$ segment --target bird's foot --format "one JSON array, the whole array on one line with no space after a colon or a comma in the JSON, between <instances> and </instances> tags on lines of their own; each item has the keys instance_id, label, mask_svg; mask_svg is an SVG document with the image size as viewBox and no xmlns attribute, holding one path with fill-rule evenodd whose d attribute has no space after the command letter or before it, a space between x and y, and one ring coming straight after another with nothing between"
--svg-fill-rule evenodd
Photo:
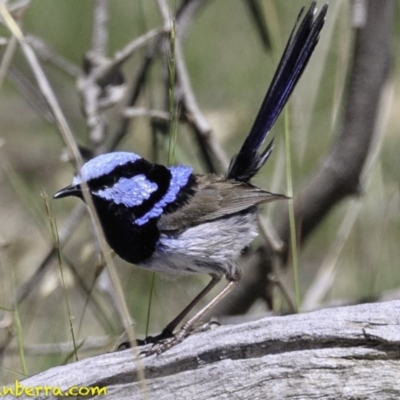
<instances>
[{"instance_id":1,"label":"bird's foot","mask_svg":"<svg viewBox=\"0 0 400 400\"><path fill-rule=\"evenodd\" d=\"M156 344L163 341L174 337L174 335L171 331L166 328L158 335L154 336L149 336L142 340L141 339L137 339L136 341L138 346L143 346L149 344ZM130 348L131 348L131 346L130 342L124 342L119 345L117 350L124 350Z\"/></svg>"},{"instance_id":2,"label":"bird's foot","mask_svg":"<svg viewBox=\"0 0 400 400\"><path fill-rule=\"evenodd\" d=\"M208 323L204 323L197 325L185 325L175 334L168 338L162 339L154 343L152 347L148 350L142 351L140 354L145 357L153 355L157 356L161 354L180 343L184 340L190 335L207 331L213 328L214 325L219 326L219 323L215 321L212 321ZM163 334L156 336L157 338Z\"/></svg>"},{"instance_id":3,"label":"bird's foot","mask_svg":"<svg viewBox=\"0 0 400 400\"><path fill-rule=\"evenodd\" d=\"M142 356L147 357L153 355L157 356L163 353L181 342L192 333L192 329L184 327L171 337L166 339L163 339L159 341L154 343L152 347L148 350L145 350L140 353Z\"/></svg>"}]
</instances>

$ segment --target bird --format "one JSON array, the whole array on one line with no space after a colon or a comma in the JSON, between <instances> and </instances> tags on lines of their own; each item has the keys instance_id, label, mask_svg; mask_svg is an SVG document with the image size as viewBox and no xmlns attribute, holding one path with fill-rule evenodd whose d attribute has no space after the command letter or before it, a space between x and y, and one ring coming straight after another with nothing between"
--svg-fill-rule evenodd
<instances>
[{"instance_id":1,"label":"bird","mask_svg":"<svg viewBox=\"0 0 400 400\"><path fill-rule=\"evenodd\" d=\"M314 1L304 15L304 6L300 11L267 92L251 129L239 151L232 159L225 175L211 174L196 174L191 166L181 165L166 166L150 162L135 153L119 151L98 155L84 164L68 186L54 194L55 199L73 196L84 200L83 189L87 186L108 243L118 256L128 262L155 272L178 274L209 274L212 280L187 307L157 336L150 336L137 343L142 344L153 343L152 349L147 354L159 354L183 340L193 332L206 313L235 287L240 281L242 273L238 260L242 252L257 236L257 215L260 204L288 198L284 195L272 193L249 182L268 160L273 148L273 139L262 149L266 139L308 63L317 43L326 18L328 5L324 4L318 14ZM175 333L176 329L195 306L224 276L228 282L227 286L189 320Z\"/></svg>"}]
</instances>

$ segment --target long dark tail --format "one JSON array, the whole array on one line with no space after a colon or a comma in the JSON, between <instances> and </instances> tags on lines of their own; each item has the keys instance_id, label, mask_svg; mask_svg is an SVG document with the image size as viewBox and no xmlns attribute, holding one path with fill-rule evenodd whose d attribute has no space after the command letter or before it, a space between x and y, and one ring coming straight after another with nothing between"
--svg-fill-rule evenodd
<instances>
[{"instance_id":1,"label":"long dark tail","mask_svg":"<svg viewBox=\"0 0 400 400\"><path fill-rule=\"evenodd\" d=\"M237 155L232 158L226 177L245 182L250 180L266 162L272 150L272 139L264 151L258 152L272 127L276 121L287 101L306 66L314 49L318 42L320 32L324 24L328 7L327 3L323 6L319 14L315 17L316 11L316 5L314 1L301 23L300 22L305 7L301 9L269 88L250 132Z\"/></svg>"}]
</instances>

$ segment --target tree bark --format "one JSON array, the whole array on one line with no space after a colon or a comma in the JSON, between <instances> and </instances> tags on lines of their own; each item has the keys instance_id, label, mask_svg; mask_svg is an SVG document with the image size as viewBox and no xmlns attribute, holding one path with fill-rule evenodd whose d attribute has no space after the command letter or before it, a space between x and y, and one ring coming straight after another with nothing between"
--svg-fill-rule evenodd
<instances>
[{"instance_id":1,"label":"tree bark","mask_svg":"<svg viewBox=\"0 0 400 400\"><path fill-rule=\"evenodd\" d=\"M107 394L97 398L118 399L247 399L389 399L400 398L400 301L389 302L328 309L303 314L280 317L270 317L249 323L219 327L210 331L190 336L181 344L156 357L152 356L140 361L146 378L145 382L139 380L137 372L138 364L134 359L132 350L110 353L87 359L65 366L56 367L20 382L24 387L45 386L58 386L65 390L73 386L98 386L107 388Z\"/></svg>"}]
</instances>

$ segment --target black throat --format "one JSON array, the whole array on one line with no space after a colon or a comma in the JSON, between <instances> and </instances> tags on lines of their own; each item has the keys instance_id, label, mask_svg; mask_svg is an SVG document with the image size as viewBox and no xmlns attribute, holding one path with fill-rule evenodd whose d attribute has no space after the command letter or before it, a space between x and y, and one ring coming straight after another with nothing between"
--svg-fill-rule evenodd
<instances>
[{"instance_id":1,"label":"black throat","mask_svg":"<svg viewBox=\"0 0 400 400\"><path fill-rule=\"evenodd\" d=\"M139 263L144 261L151 257L155 250L156 244L159 239L160 234L157 225L157 219L150 219L146 224L139 226L133 223L133 216L132 211L124 207L113 205L111 202L102 200L97 198L93 198L96 209L107 241L110 246L121 258L130 263Z\"/></svg>"}]
</instances>

